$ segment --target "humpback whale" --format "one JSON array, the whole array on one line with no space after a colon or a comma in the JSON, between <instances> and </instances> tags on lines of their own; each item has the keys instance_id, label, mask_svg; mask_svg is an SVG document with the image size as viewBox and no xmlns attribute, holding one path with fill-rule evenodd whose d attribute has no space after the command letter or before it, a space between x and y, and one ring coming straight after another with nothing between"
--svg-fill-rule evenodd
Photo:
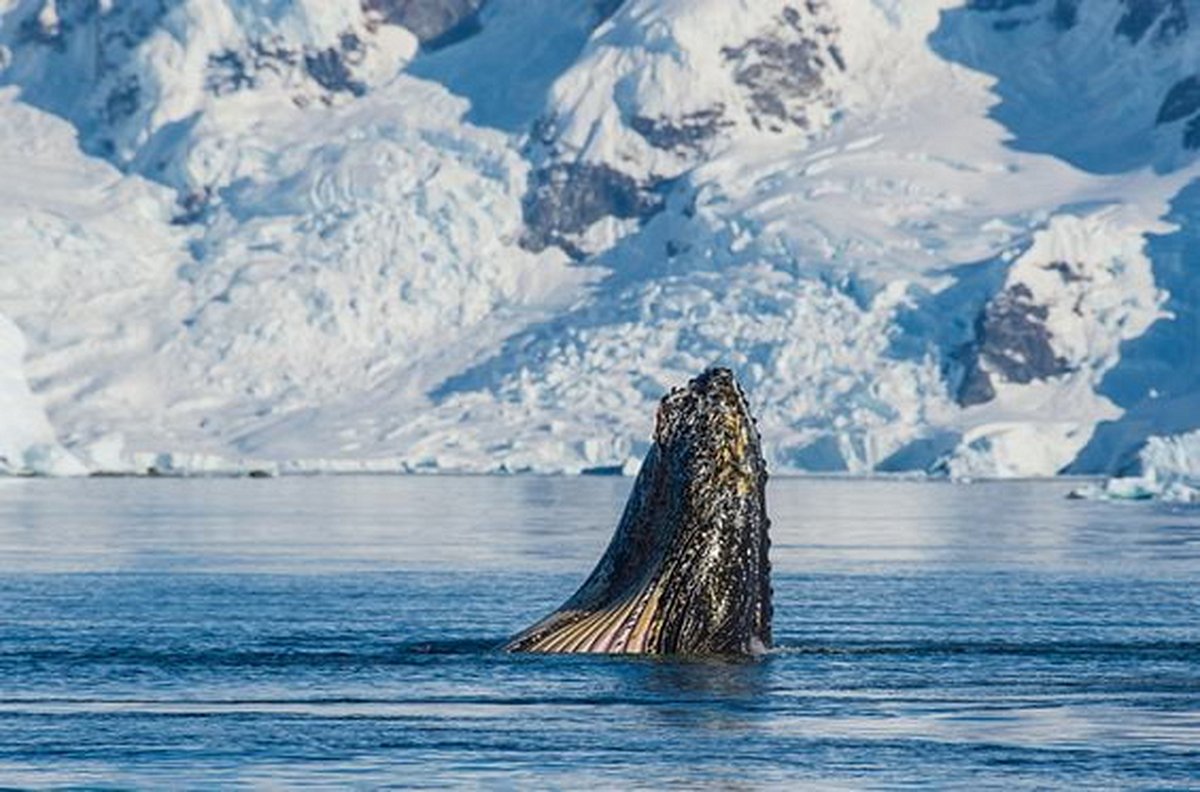
<instances>
[{"instance_id":1,"label":"humpback whale","mask_svg":"<svg viewBox=\"0 0 1200 792\"><path fill-rule=\"evenodd\" d=\"M512 638L504 648L511 652L724 655L762 654L771 646L772 597L765 490L767 476L757 430L742 389L729 369L713 368L664 396L658 410L653 439L610 545L586 581L562 606Z\"/></svg>"}]
</instances>

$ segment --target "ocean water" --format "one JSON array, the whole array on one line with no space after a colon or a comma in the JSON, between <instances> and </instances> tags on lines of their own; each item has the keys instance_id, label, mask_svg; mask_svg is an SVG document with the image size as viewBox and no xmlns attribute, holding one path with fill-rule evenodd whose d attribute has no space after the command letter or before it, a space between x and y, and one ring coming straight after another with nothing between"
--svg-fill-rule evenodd
<instances>
[{"instance_id":1,"label":"ocean water","mask_svg":"<svg viewBox=\"0 0 1200 792\"><path fill-rule=\"evenodd\" d=\"M740 662L616 657L508 656L494 647L572 593L606 546L631 483L623 479L364 477L263 480L0 480L0 784L23 786L191 787L792 788L980 787L1200 787L1200 510L1175 506L1067 501L1064 483L951 484L901 481L772 480L777 649L763 659Z\"/></svg>"}]
</instances>

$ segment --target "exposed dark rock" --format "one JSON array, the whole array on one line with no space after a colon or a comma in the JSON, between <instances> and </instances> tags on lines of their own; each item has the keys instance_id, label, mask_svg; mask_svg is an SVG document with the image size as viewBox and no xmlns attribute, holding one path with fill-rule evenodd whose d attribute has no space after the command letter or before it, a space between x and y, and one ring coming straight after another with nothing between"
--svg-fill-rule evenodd
<instances>
[{"instance_id":1,"label":"exposed dark rock","mask_svg":"<svg viewBox=\"0 0 1200 792\"><path fill-rule=\"evenodd\" d=\"M1138 43L1156 23L1160 23L1157 37L1161 40L1169 39L1186 31L1188 24L1187 12L1182 0L1123 0L1126 11L1115 28L1115 34L1124 36L1132 43Z\"/></svg>"},{"instance_id":2,"label":"exposed dark rock","mask_svg":"<svg viewBox=\"0 0 1200 792\"><path fill-rule=\"evenodd\" d=\"M379 14L383 21L405 27L415 35L426 49L437 49L467 38L480 30L478 15L488 0L363 0L363 10Z\"/></svg>"},{"instance_id":3,"label":"exposed dark rock","mask_svg":"<svg viewBox=\"0 0 1200 792\"><path fill-rule=\"evenodd\" d=\"M258 40L252 43L250 50L254 71L270 71L281 74L289 68L293 67L300 63L302 54L300 50L290 49L276 42Z\"/></svg>"},{"instance_id":4,"label":"exposed dark rock","mask_svg":"<svg viewBox=\"0 0 1200 792\"><path fill-rule=\"evenodd\" d=\"M705 142L714 137L722 127L728 126L729 122L723 120L724 106L719 106L685 115L676 120L665 116L654 118L635 116L630 120L630 126L644 138L653 147L665 150L699 150Z\"/></svg>"},{"instance_id":5,"label":"exposed dark rock","mask_svg":"<svg viewBox=\"0 0 1200 792\"><path fill-rule=\"evenodd\" d=\"M668 240L665 246L665 253L668 258L674 258L691 250L692 246L687 243L674 240Z\"/></svg>"},{"instance_id":6,"label":"exposed dark rock","mask_svg":"<svg viewBox=\"0 0 1200 792\"><path fill-rule=\"evenodd\" d=\"M209 216L214 192L210 186L206 186L185 194L180 194L176 201L180 211L171 220L171 224L180 226L201 223Z\"/></svg>"},{"instance_id":7,"label":"exposed dark rock","mask_svg":"<svg viewBox=\"0 0 1200 792\"><path fill-rule=\"evenodd\" d=\"M235 93L241 90L253 88L256 82L242 55L234 50L226 50L209 56L205 87L213 95L220 96Z\"/></svg>"},{"instance_id":8,"label":"exposed dark rock","mask_svg":"<svg viewBox=\"0 0 1200 792\"><path fill-rule=\"evenodd\" d=\"M845 64L832 39L838 30L818 18L826 11L825 3L809 0L805 5L806 14L791 6L785 8L775 27L737 47L723 47L722 54L733 67L735 81L747 90L751 118L756 127L781 132L790 127L810 128L809 106L826 91L823 73L831 65L844 70Z\"/></svg>"},{"instance_id":9,"label":"exposed dark rock","mask_svg":"<svg viewBox=\"0 0 1200 792\"><path fill-rule=\"evenodd\" d=\"M1200 77L1193 75L1180 80L1171 87L1164 99L1156 118L1156 124L1170 123L1191 115L1200 109Z\"/></svg>"},{"instance_id":10,"label":"exposed dark rock","mask_svg":"<svg viewBox=\"0 0 1200 792\"><path fill-rule=\"evenodd\" d=\"M105 100L104 116L106 123L112 124L135 114L138 110L141 92L139 81L135 75L130 75L111 90Z\"/></svg>"},{"instance_id":11,"label":"exposed dark rock","mask_svg":"<svg viewBox=\"0 0 1200 792\"><path fill-rule=\"evenodd\" d=\"M341 34L338 39L338 49L346 63L354 66L361 65L366 58L367 52L366 46L356 33L347 31Z\"/></svg>"},{"instance_id":12,"label":"exposed dark rock","mask_svg":"<svg viewBox=\"0 0 1200 792\"><path fill-rule=\"evenodd\" d=\"M537 117L532 123L530 129L530 134L531 140L544 146L552 146L558 133L558 123L556 118L552 115L545 115Z\"/></svg>"},{"instance_id":13,"label":"exposed dark rock","mask_svg":"<svg viewBox=\"0 0 1200 792\"><path fill-rule=\"evenodd\" d=\"M957 399L959 404L964 407L986 403L995 398L996 393L989 374L980 367L978 355L972 350L968 350L962 357L962 362L964 366L964 375L958 391Z\"/></svg>"},{"instance_id":14,"label":"exposed dark rock","mask_svg":"<svg viewBox=\"0 0 1200 792\"><path fill-rule=\"evenodd\" d=\"M1071 370L1067 360L1056 354L1051 343L1052 335L1045 324L1049 309L1034 302L1032 292L1022 284L1014 284L989 301L975 322L975 339L957 354L965 369L958 393L959 404L966 406L988 402L996 395L992 375L1001 376L1003 381L1022 384L1063 374Z\"/></svg>"},{"instance_id":15,"label":"exposed dark rock","mask_svg":"<svg viewBox=\"0 0 1200 792\"><path fill-rule=\"evenodd\" d=\"M1049 263L1044 268L1048 270L1053 271L1060 275L1064 283L1070 283L1083 281L1088 279L1079 273L1067 262L1062 260Z\"/></svg>"},{"instance_id":16,"label":"exposed dark rock","mask_svg":"<svg viewBox=\"0 0 1200 792\"><path fill-rule=\"evenodd\" d=\"M354 79L341 50L331 48L304 55L305 70L322 87L332 92L348 92L356 96L362 96L366 91L366 84Z\"/></svg>"},{"instance_id":17,"label":"exposed dark rock","mask_svg":"<svg viewBox=\"0 0 1200 792\"><path fill-rule=\"evenodd\" d=\"M839 47L832 43L828 48L828 52L835 65L839 70L844 72L847 68L846 63Z\"/></svg>"},{"instance_id":18,"label":"exposed dark rock","mask_svg":"<svg viewBox=\"0 0 1200 792\"><path fill-rule=\"evenodd\" d=\"M661 198L629 176L603 164L591 163L555 164L532 173L523 205L526 230L520 243L529 250L540 251L556 245L574 257L582 258L585 254L572 239L605 217L628 218L647 218L662 210Z\"/></svg>"},{"instance_id":19,"label":"exposed dark rock","mask_svg":"<svg viewBox=\"0 0 1200 792\"><path fill-rule=\"evenodd\" d=\"M209 57L205 84L208 91L219 96L257 87L266 78L282 76L301 66L309 77L323 89L332 93L349 93L359 97L366 92L366 84L354 78L352 67L361 63L367 54L364 44L357 35L348 32L340 36L336 47L318 50L289 49L276 42L260 40L253 42L244 50L224 50Z\"/></svg>"}]
</instances>

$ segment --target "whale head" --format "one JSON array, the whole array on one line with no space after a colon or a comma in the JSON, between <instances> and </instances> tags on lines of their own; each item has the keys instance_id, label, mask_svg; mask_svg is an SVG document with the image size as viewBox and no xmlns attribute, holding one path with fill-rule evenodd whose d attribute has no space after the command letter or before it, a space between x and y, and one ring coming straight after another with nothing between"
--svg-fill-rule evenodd
<instances>
[{"instance_id":1,"label":"whale head","mask_svg":"<svg viewBox=\"0 0 1200 792\"><path fill-rule=\"evenodd\" d=\"M713 368L664 396L658 411L653 443L644 461L620 522L604 556L582 586L563 606L512 639L506 648L513 651L727 655L758 654L771 646L771 598L768 527L765 498L766 470L755 423L742 390L729 369Z\"/></svg>"}]
</instances>

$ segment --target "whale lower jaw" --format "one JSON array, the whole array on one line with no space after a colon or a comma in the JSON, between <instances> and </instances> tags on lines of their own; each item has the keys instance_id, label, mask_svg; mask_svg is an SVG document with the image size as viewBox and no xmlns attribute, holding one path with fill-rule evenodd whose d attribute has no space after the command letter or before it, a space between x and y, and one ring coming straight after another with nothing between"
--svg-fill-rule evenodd
<instances>
[{"instance_id":1,"label":"whale lower jaw","mask_svg":"<svg viewBox=\"0 0 1200 792\"><path fill-rule=\"evenodd\" d=\"M646 587L635 595L595 610L560 610L547 619L514 638L504 649L508 651L555 653L659 653L657 641L662 618L659 612L661 588L658 584Z\"/></svg>"},{"instance_id":2,"label":"whale lower jaw","mask_svg":"<svg viewBox=\"0 0 1200 792\"><path fill-rule=\"evenodd\" d=\"M599 602L578 596L510 640L502 649L509 652L740 656L765 654L769 650L770 632L763 619L753 620L738 627L726 621L721 628L708 623L699 627L691 616L708 609L690 607L689 598L706 596L703 588L688 587L689 575L673 573L669 562L653 569L625 592ZM751 615L770 605L752 604L746 609Z\"/></svg>"}]
</instances>

